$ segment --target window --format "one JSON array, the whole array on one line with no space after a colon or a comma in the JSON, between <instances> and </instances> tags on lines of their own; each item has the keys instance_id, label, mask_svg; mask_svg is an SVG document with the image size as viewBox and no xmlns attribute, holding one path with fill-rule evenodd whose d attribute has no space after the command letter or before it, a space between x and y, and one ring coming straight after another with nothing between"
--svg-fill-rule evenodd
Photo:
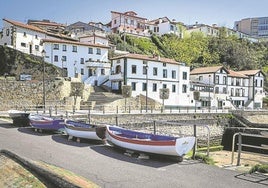
<instances>
[{"instance_id":1,"label":"window","mask_svg":"<svg viewBox=\"0 0 268 188\"><path fill-rule=\"evenodd\" d=\"M223 76L223 84L226 84L226 76Z\"/></svg>"},{"instance_id":2,"label":"window","mask_svg":"<svg viewBox=\"0 0 268 188\"><path fill-rule=\"evenodd\" d=\"M105 69L101 69L101 75L105 75Z\"/></svg>"},{"instance_id":3,"label":"window","mask_svg":"<svg viewBox=\"0 0 268 188\"><path fill-rule=\"evenodd\" d=\"M88 54L93 54L93 48L88 48Z\"/></svg>"},{"instance_id":4,"label":"window","mask_svg":"<svg viewBox=\"0 0 268 188\"><path fill-rule=\"evenodd\" d=\"M38 37L39 36L35 35L35 39L38 39Z\"/></svg>"},{"instance_id":5,"label":"window","mask_svg":"<svg viewBox=\"0 0 268 188\"><path fill-rule=\"evenodd\" d=\"M258 80L255 80L255 85L257 88L258 84Z\"/></svg>"},{"instance_id":6,"label":"window","mask_svg":"<svg viewBox=\"0 0 268 188\"><path fill-rule=\"evenodd\" d=\"M62 56L61 60L63 61L67 61L67 57L66 56Z\"/></svg>"},{"instance_id":7,"label":"window","mask_svg":"<svg viewBox=\"0 0 268 188\"><path fill-rule=\"evenodd\" d=\"M134 25L134 20L131 20L130 23L132 25Z\"/></svg>"},{"instance_id":8,"label":"window","mask_svg":"<svg viewBox=\"0 0 268 188\"><path fill-rule=\"evenodd\" d=\"M188 85L184 84L182 86L182 93L187 93L187 86Z\"/></svg>"},{"instance_id":9,"label":"window","mask_svg":"<svg viewBox=\"0 0 268 188\"><path fill-rule=\"evenodd\" d=\"M159 32L159 27L154 27L154 32Z\"/></svg>"},{"instance_id":10,"label":"window","mask_svg":"<svg viewBox=\"0 0 268 188\"><path fill-rule=\"evenodd\" d=\"M172 85L172 92L175 93L176 91L176 85Z\"/></svg>"},{"instance_id":11,"label":"window","mask_svg":"<svg viewBox=\"0 0 268 188\"><path fill-rule=\"evenodd\" d=\"M244 98L245 94L245 89L241 89L242 91L242 95Z\"/></svg>"},{"instance_id":12,"label":"window","mask_svg":"<svg viewBox=\"0 0 268 188\"><path fill-rule=\"evenodd\" d=\"M240 94L239 90L240 89L235 89L235 96L239 96L239 92Z\"/></svg>"},{"instance_id":13,"label":"window","mask_svg":"<svg viewBox=\"0 0 268 188\"><path fill-rule=\"evenodd\" d=\"M56 54L54 57L54 62L58 62L58 56Z\"/></svg>"},{"instance_id":14,"label":"window","mask_svg":"<svg viewBox=\"0 0 268 188\"><path fill-rule=\"evenodd\" d=\"M23 47L26 47L26 43L21 43L22 48Z\"/></svg>"},{"instance_id":15,"label":"window","mask_svg":"<svg viewBox=\"0 0 268 188\"><path fill-rule=\"evenodd\" d=\"M62 51L67 51L67 46L65 45L62 46Z\"/></svg>"},{"instance_id":16,"label":"window","mask_svg":"<svg viewBox=\"0 0 268 188\"><path fill-rule=\"evenodd\" d=\"M155 83L153 83L153 87L152 91L155 92L157 91L157 84Z\"/></svg>"},{"instance_id":17,"label":"window","mask_svg":"<svg viewBox=\"0 0 268 188\"><path fill-rule=\"evenodd\" d=\"M166 63L163 63L163 67L166 67Z\"/></svg>"},{"instance_id":18,"label":"window","mask_svg":"<svg viewBox=\"0 0 268 188\"><path fill-rule=\"evenodd\" d=\"M147 75L147 72L148 66L143 66L143 75Z\"/></svg>"},{"instance_id":19,"label":"window","mask_svg":"<svg viewBox=\"0 0 268 188\"><path fill-rule=\"evenodd\" d=\"M234 85L234 78L231 78L231 85Z\"/></svg>"},{"instance_id":20,"label":"window","mask_svg":"<svg viewBox=\"0 0 268 188\"><path fill-rule=\"evenodd\" d=\"M81 68L81 75L84 75L84 70L85 69Z\"/></svg>"},{"instance_id":21,"label":"window","mask_svg":"<svg viewBox=\"0 0 268 188\"><path fill-rule=\"evenodd\" d=\"M187 80L187 72L183 72L183 80Z\"/></svg>"},{"instance_id":22,"label":"window","mask_svg":"<svg viewBox=\"0 0 268 188\"><path fill-rule=\"evenodd\" d=\"M147 85L148 84L144 83L142 85L142 91L146 91L147 87Z\"/></svg>"},{"instance_id":23,"label":"window","mask_svg":"<svg viewBox=\"0 0 268 188\"><path fill-rule=\"evenodd\" d=\"M114 20L114 24L116 24L116 20Z\"/></svg>"},{"instance_id":24,"label":"window","mask_svg":"<svg viewBox=\"0 0 268 188\"><path fill-rule=\"evenodd\" d=\"M157 76L158 72L157 74L158 70L157 67L154 67L153 70L153 75L156 76Z\"/></svg>"},{"instance_id":25,"label":"window","mask_svg":"<svg viewBox=\"0 0 268 188\"><path fill-rule=\"evenodd\" d=\"M215 84L219 84L219 75L216 75L215 80Z\"/></svg>"},{"instance_id":26,"label":"window","mask_svg":"<svg viewBox=\"0 0 268 188\"><path fill-rule=\"evenodd\" d=\"M223 94L227 94L227 92L226 87L223 87Z\"/></svg>"},{"instance_id":27,"label":"window","mask_svg":"<svg viewBox=\"0 0 268 188\"><path fill-rule=\"evenodd\" d=\"M167 88L167 84L163 84L163 88Z\"/></svg>"},{"instance_id":28,"label":"window","mask_svg":"<svg viewBox=\"0 0 268 188\"><path fill-rule=\"evenodd\" d=\"M99 48L97 48L97 53L95 54L100 55L101 55L101 49Z\"/></svg>"},{"instance_id":29,"label":"window","mask_svg":"<svg viewBox=\"0 0 268 188\"><path fill-rule=\"evenodd\" d=\"M136 71L136 65L132 65L132 74L136 74L137 69Z\"/></svg>"},{"instance_id":30,"label":"window","mask_svg":"<svg viewBox=\"0 0 268 188\"><path fill-rule=\"evenodd\" d=\"M203 80L203 76L199 76L199 81L202 81Z\"/></svg>"},{"instance_id":31,"label":"window","mask_svg":"<svg viewBox=\"0 0 268 188\"><path fill-rule=\"evenodd\" d=\"M26 32L24 32L23 35L25 37L27 37Z\"/></svg>"},{"instance_id":32,"label":"window","mask_svg":"<svg viewBox=\"0 0 268 188\"><path fill-rule=\"evenodd\" d=\"M260 80L260 87L263 87L263 80Z\"/></svg>"},{"instance_id":33,"label":"window","mask_svg":"<svg viewBox=\"0 0 268 188\"><path fill-rule=\"evenodd\" d=\"M131 83L132 91L136 91L136 82L133 82Z\"/></svg>"},{"instance_id":34,"label":"window","mask_svg":"<svg viewBox=\"0 0 268 188\"><path fill-rule=\"evenodd\" d=\"M231 96L234 96L234 88L231 88Z\"/></svg>"},{"instance_id":35,"label":"window","mask_svg":"<svg viewBox=\"0 0 268 188\"><path fill-rule=\"evenodd\" d=\"M77 52L77 46L72 46L72 50L73 48L72 52Z\"/></svg>"},{"instance_id":36,"label":"window","mask_svg":"<svg viewBox=\"0 0 268 188\"><path fill-rule=\"evenodd\" d=\"M167 69L163 69L163 78L167 78Z\"/></svg>"},{"instance_id":37,"label":"window","mask_svg":"<svg viewBox=\"0 0 268 188\"><path fill-rule=\"evenodd\" d=\"M176 71L174 70L172 70L172 78L175 79L176 79Z\"/></svg>"},{"instance_id":38,"label":"window","mask_svg":"<svg viewBox=\"0 0 268 188\"><path fill-rule=\"evenodd\" d=\"M238 78L236 78L236 86L239 86L240 84L240 79Z\"/></svg>"},{"instance_id":39,"label":"window","mask_svg":"<svg viewBox=\"0 0 268 188\"><path fill-rule=\"evenodd\" d=\"M219 92L219 87L215 87L215 93L218 94Z\"/></svg>"},{"instance_id":40,"label":"window","mask_svg":"<svg viewBox=\"0 0 268 188\"><path fill-rule=\"evenodd\" d=\"M54 49L55 50L59 50L59 44L54 44L53 50Z\"/></svg>"},{"instance_id":41,"label":"window","mask_svg":"<svg viewBox=\"0 0 268 188\"><path fill-rule=\"evenodd\" d=\"M80 58L80 64L84 64L84 58Z\"/></svg>"},{"instance_id":42,"label":"window","mask_svg":"<svg viewBox=\"0 0 268 188\"><path fill-rule=\"evenodd\" d=\"M35 45L35 50L38 51L39 51L39 45Z\"/></svg>"},{"instance_id":43,"label":"window","mask_svg":"<svg viewBox=\"0 0 268 188\"><path fill-rule=\"evenodd\" d=\"M6 29L6 36L9 36L10 30L8 29Z\"/></svg>"}]
</instances>

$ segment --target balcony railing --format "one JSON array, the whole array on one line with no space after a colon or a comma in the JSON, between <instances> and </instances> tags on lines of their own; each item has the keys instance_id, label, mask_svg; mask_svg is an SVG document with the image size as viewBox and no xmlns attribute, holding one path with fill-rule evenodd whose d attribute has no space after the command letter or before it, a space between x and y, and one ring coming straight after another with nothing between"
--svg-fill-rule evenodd
<instances>
[{"instance_id":1,"label":"balcony railing","mask_svg":"<svg viewBox=\"0 0 268 188\"><path fill-rule=\"evenodd\" d=\"M112 81L122 81L123 79L123 73L119 73L115 74L109 75L109 80Z\"/></svg>"}]
</instances>

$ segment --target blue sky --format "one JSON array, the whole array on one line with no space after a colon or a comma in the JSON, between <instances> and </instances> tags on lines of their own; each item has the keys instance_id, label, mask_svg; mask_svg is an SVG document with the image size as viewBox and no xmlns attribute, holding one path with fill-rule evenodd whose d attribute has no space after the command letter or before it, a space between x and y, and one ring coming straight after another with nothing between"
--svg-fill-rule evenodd
<instances>
[{"instance_id":1,"label":"blue sky","mask_svg":"<svg viewBox=\"0 0 268 188\"><path fill-rule=\"evenodd\" d=\"M138 16L150 19L154 19L166 16L170 19L174 19L185 24L193 24L196 22L210 25L213 24L217 24L220 26L233 27L233 22L243 18L254 17L267 17L268 13L267 9L268 5L268 0L41 0L0 0L0 29L2 26L2 18L12 19L18 21L26 23L28 19L48 19L60 23L66 24L71 24L77 21L87 22L91 21L107 23L111 20L111 11L125 12L130 10L136 12Z\"/></svg>"}]
</instances>

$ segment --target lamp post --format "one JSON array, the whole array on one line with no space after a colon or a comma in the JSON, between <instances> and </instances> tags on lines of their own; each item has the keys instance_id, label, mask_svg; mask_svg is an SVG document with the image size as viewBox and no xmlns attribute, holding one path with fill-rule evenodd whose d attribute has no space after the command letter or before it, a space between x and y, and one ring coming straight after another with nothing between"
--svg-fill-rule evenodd
<instances>
[{"instance_id":1,"label":"lamp post","mask_svg":"<svg viewBox=\"0 0 268 188\"><path fill-rule=\"evenodd\" d=\"M210 83L211 75L209 75L209 113L210 111L211 105L210 92Z\"/></svg>"},{"instance_id":2,"label":"lamp post","mask_svg":"<svg viewBox=\"0 0 268 188\"><path fill-rule=\"evenodd\" d=\"M43 81L42 79L43 85L43 113L45 113L45 104L46 100L45 85L45 59L46 51L44 50L43 49L41 53L42 55L43 60L42 58L43 62Z\"/></svg>"},{"instance_id":3,"label":"lamp post","mask_svg":"<svg viewBox=\"0 0 268 188\"><path fill-rule=\"evenodd\" d=\"M146 112L148 112L148 62L146 65Z\"/></svg>"},{"instance_id":4,"label":"lamp post","mask_svg":"<svg viewBox=\"0 0 268 188\"><path fill-rule=\"evenodd\" d=\"M63 64L64 58L63 57L61 58L62 64L62 77L64 77L63 73L64 74L63 68Z\"/></svg>"}]
</instances>

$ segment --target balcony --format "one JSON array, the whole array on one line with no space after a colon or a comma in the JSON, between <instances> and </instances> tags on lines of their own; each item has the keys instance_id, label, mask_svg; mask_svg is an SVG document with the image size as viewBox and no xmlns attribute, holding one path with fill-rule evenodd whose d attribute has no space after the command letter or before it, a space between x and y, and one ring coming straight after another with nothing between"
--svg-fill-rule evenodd
<instances>
[{"instance_id":1,"label":"balcony","mask_svg":"<svg viewBox=\"0 0 268 188\"><path fill-rule=\"evenodd\" d=\"M123 81L123 73L121 72L122 73L113 74L109 75L109 80L112 81Z\"/></svg>"},{"instance_id":2,"label":"balcony","mask_svg":"<svg viewBox=\"0 0 268 188\"><path fill-rule=\"evenodd\" d=\"M85 65L88 67L97 67L95 68L99 67L103 67L104 69L104 67L109 68L110 66L110 64L106 62L98 61L91 61L89 62L85 62Z\"/></svg>"}]
</instances>

